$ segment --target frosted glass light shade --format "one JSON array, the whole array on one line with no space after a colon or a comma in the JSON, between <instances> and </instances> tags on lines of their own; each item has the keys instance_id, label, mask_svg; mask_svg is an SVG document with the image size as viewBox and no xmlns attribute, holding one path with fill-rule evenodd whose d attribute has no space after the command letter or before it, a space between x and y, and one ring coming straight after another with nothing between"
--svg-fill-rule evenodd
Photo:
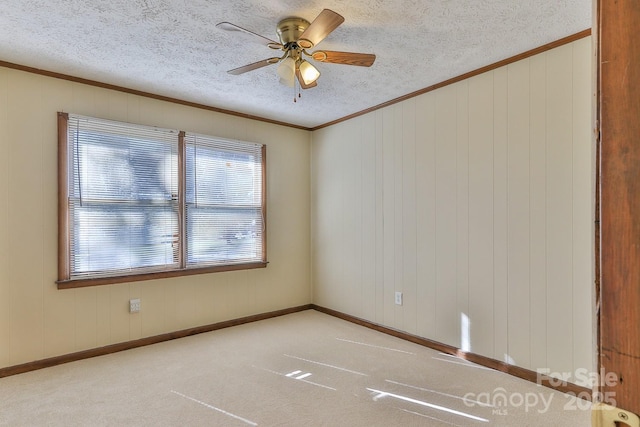
<instances>
[{"instance_id":1,"label":"frosted glass light shade","mask_svg":"<svg viewBox=\"0 0 640 427\"><path fill-rule=\"evenodd\" d=\"M294 87L295 71L295 62L292 58L288 57L283 60L280 64L277 69L277 73L280 78L280 83L286 85L290 87Z\"/></svg>"},{"instance_id":2,"label":"frosted glass light shade","mask_svg":"<svg viewBox=\"0 0 640 427\"><path fill-rule=\"evenodd\" d=\"M300 63L299 68L302 79L306 85L311 84L317 80L321 73L310 63L304 60Z\"/></svg>"}]
</instances>

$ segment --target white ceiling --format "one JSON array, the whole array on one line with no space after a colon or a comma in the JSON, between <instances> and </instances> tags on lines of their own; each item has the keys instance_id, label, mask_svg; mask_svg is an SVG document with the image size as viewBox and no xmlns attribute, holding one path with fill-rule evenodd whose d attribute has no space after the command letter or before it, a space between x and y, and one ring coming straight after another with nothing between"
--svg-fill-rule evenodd
<instances>
[{"instance_id":1,"label":"white ceiling","mask_svg":"<svg viewBox=\"0 0 640 427\"><path fill-rule=\"evenodd\" d=\"M332 121L584 30L591 27L592 0L287 0L2 0L0 7L0 60L147 92L311 128ZM302 92L302 98L295 104L293 89L279 84L275 66L269 66L238 76L228 75L227 70L276 55L267 47L247 42L215 27L217 22L228 21L271 39L278 40L274 25L283 17L296 16L312 21L326 7L344 16L346 21L317 46L322 49L377 54L376 63L370 68L323 63L315 64L322 74L317 87Z\"/></svg>"}]
</instances>

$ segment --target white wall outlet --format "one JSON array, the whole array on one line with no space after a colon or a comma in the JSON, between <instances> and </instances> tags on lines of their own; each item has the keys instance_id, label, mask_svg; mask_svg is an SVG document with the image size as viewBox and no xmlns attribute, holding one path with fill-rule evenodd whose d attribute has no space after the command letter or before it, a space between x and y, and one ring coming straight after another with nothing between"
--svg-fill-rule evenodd
<instances>
[{"instance_id":1,"label":"white wall outlet","mask_svg":"<svg viewBox=\"0 0 640 427\"><path fill-rule=\"evenodd\" d=\"M402 292L395 292L395 304L398 305L402 305L403 303L403 296Z\"/></svg>"},{"instance_id":2,"label":"white wall outlet","mask_svg":"<svg viewBox=\"0 0 640 427\"><path fill-rule=\"evenodd\" d=\"M130 313L136 313L140 311L141 303L140 299L138 298L134 299L130 299L129 303L129 309Z\"/></svg>"}]
</instances>

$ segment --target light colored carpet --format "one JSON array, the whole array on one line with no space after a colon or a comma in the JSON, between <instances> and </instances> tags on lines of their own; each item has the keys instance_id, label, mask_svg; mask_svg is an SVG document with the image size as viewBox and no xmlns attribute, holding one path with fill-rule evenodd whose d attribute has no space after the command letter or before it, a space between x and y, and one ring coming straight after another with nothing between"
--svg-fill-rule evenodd
<instances>
[{"instance_id":1,"label":"light colored carpet","mask_svg":"<svg viewBox=\"0 0 640 427\"><path fill-rule=\"evenodd\" d=\"M7 426L408 426L590 426L590 405L549 389L311 310L289 315L0 379L0 425Z\"/></svg>"}]
</instances>

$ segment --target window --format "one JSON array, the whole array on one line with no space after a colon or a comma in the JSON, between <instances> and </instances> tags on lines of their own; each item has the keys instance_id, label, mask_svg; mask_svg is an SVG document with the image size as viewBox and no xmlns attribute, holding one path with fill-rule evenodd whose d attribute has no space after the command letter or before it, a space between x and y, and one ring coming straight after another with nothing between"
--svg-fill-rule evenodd
<instances>
[{"instance_id":1,"label":"window","mask_svg":"<svg viewBox=\"0 0 640 427\"><path fill-rule=\"evenodd\" d=\"M264 230L264 221L262 209L262 177L261 146L253 144L242 144L196 135L186 135L186 208L187 266L231 262L240 262L261 259L263 250L261 237Z\"/></svg>"},{"instance_id":2,"label":"window","mask_svg":"<svg viewBox=\"0 0 640 427\"><path fill-rule=\"evenodd\" d=\"M264 145L225 140L173 130L122 123L63 113L59 113L59 288L74 287L218 271L266 266L265 177Z\"/></svg>"}]
</instances>

